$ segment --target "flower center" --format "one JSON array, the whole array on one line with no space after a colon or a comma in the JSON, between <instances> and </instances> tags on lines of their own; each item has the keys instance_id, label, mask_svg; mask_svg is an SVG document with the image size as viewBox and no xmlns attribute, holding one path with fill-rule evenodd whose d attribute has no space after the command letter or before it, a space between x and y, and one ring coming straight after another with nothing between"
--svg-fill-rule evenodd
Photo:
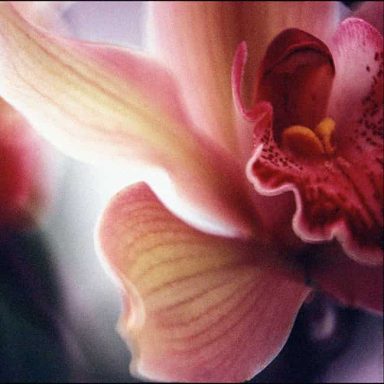
<instances>
[{"instance_id":1,"label":"flower center","mask_svg":"<svg viewBox=\"0 0 384 384\"><path fill-rule=\"evenodd\" d=\"M295 155L301 157L317 157L323 155L331 155L334 153L335 149L332 143L332 136L335 129L335 123L332 118L326 117L318 124L314 130L301 125L293 125L285 129L282 134L282 144L283 148L287 149Z\"/></svg>"}]
</instances>

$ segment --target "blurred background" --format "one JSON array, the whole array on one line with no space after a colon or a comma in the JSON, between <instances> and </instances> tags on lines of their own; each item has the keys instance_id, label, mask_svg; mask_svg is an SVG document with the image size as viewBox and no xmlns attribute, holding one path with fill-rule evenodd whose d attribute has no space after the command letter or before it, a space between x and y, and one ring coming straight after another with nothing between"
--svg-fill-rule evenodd
<instances>
[{"instance_id":1,"label":"blurred background","mask_svg":"<svg viewBox=\"0 0 384 384\"><path fill-rule=\"evenodd\" d=\"M93 234L95 223L110 197L129 182L125 171L92 166L67 158L46 144L49 149L55 177L52 203L39 231L8 235L6 244L0 244L1 291L0 312L0 382L28 381L124 382L139 382L129 374L130 353L114 329L120 310L120 297L117 289L98 262L93 245ZM382 319L368 314L339 307L328 298L318 296L301 311L289 341L278 359L252 381L259 382L383 382L383 336ZM146 8L145 2L74 2L66 11L64 16L71 34L82 39L113 43L142 49L144 45L144 23ZM26 254L34 270L28 272L29 278L14 266L14 260L23 260ZM45 300L34 300L31 293L32 286ZM2 253L12 254L12 264Z\"/></svg>"}]
</instances>

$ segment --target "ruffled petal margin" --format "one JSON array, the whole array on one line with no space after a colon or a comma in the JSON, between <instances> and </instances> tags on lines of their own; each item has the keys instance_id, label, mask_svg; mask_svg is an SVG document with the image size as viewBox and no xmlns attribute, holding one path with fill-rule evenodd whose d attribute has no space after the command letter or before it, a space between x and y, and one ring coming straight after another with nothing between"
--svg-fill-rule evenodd
<instances>
[{"instance_id":1,"label":"ruffled petal margin","mask_svg":"<svg viewBox=\"0 0 384 384\"><path fill-rule=\"evenodd\" d=\"M255 152L248 164L248 176L259 193L270 195L276 195L286 191L294 191L297 209L293 219L293 227L298 236L305 241L314 242L337 238L347 254L359 262L371 264L382 264L383 258L382 240L383 236L383 132L382 99L383 69L382 36L363 20L351 18L343 22L336 33L332 50L335 62L336 75L326 116L330 116L336 121L335 146L335 153L312 161L299 159L288 153L277 141L272 111L255 123Z\"/></svg>"}]
</instances>

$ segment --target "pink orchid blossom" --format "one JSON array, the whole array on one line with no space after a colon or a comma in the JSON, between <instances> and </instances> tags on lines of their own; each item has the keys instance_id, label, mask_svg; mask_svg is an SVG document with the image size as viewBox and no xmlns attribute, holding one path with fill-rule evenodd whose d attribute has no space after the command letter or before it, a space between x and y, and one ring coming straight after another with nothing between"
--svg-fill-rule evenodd
<instances>
[{"instance_id":1,"label":"pink orchid blossom","mask_svg":"<svg viewBox=\"0 0 384 384\"><path fill-rule=\"evenodd\" d=\"M377 234L383 230L379 212L382 208L378 180L383 174L379 151L383 144L376 136L382 114L379 67L382 38L379 32L362 20L348 19L341 23L337 2L159 2L150 5L149 32L154 58L122 48L60 38L32 26L8 3L0 3L0 68L4 76L0 84L0 94L25 115L35 128L69 155L88 161L122 164L128 167L139 166L158 171L159 177L143 176L143 181L120 192L110 202L98 224L96 242L104 262L122 289L124 309L118 328L134 353L131 368L135 374L151 379L169 381L242 381L258 373L275 357L285 343L297 313L310 291L308 279L346 304L381 311L382 294L382 255ZM344 178L335 164L352 163L357 173ZM375 105L374 113L361 102L367 97ZM284 109L284 100L294 106L291 114ZM324 202L332 194L336 195L329 206ZM356 150L357 146L367 146L367 153ZM279 78L287 73L287 85ZM247 48L248 68L244 72ZM357 155L363 165L353 160Z\"/></svg>"}]
</instances>

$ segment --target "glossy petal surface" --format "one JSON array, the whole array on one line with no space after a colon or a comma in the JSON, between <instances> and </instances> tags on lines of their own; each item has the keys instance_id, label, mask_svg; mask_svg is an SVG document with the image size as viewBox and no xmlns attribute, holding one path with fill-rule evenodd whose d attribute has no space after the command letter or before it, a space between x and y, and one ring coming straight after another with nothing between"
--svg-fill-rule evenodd
<instances>
[{"instance_id":1,"label":"glossy petal surface","mask_svg":"<svg viewBox=\"0 0 384 384\"><path fill-rule=\"evenodd\" d=\"M300 271L295 270L274 254L274 250L257 243L247 243L203 234L193 229L171 215L144 184L138 184L119 193L111 202L102 217L97 236L101 252L119 282L124 295L124 312L119 324L120 332L133 348L134 359L131 368L137 373L151 379L170 381L203 382L243 381L250 378L264 367L279 351L286 339L298 309L309 290L301 283Z\"/></svg>"}]
</instances>

